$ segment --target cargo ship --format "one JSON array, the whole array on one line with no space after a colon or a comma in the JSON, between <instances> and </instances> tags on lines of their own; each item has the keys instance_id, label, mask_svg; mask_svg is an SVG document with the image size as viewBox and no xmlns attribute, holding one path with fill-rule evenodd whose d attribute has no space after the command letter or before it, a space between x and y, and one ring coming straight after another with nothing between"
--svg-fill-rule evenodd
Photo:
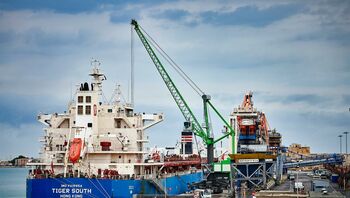
<instances>
[{"instance_id":1,"label":"cargo ship","mask_svg":"<svg viewBox=\"0 0 350 198\"><path fill-rule=\"evenodd\" d=\"M271 131L269 128L267 120L264 112L258 111L255 107L252 99L253 95L253 92L249 91L244 96L242 104L235 108L234 109L230 116L231 124L234 128L239 133L238 140L237 149L238 153L262 153L271 152L269 144L269 134Z\"/></svg>"},{"instance_id":2,"label":"cargo ship","mask_svg":"<svg viewBox=\"0 0 350 198\"><path fill-rule=\"evenodd\" d=\"M26 183L26 197L116 197L125 198L140 195L177 195L191 191L191 184L202 181L204 176L201 165L203 161L200 156L196 154L193 144L193 132L183 130L178 152L174 152L174 147L167 148L166 152L161 152L156 149L150 150L147 146L150 140L144 131L163 121L164 117L162 113L135 113L133 104L123 101L120 86L116 87L110 102L102 102L102 82L106 80L106 76L101 72L99 61L92 61L91 83L82 83L77 89L68 106L68 110L63 113L43 114L38 114L38 121L45 125L44 136L39 139L42 144L40 155L40 161L27 164L31 167Z\"/></svg>"}]
</instances>

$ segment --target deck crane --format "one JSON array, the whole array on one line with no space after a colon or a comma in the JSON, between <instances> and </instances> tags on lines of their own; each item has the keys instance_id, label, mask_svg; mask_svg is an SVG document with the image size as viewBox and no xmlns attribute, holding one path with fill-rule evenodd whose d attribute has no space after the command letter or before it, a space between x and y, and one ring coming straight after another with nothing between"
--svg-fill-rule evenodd
<instances>
[{"instance_id":1,"label":"deck crane","mask_svg":"<svg viewBox=\"0 0 350 198\"><path fill-rule=\"evenodd\" d=\"M213 105L210 101L211 97L200 90L189 77L179 68L176 68L181 71L186 82L187 82L193 87L191 88L197 87L200 91L199 92L203 101L203 106L205 126L202 127L178 89L171 78L163 65L157 56L150 44L151 44L158 50L154 45L156 45L170 61L174 63L173 61L159 46L142 28L137 22L136 20L132 20L130 25L133 25L135 30L137 34L157 69L167 87L181 112L193 133L201 138L207 147L207 160L208 164L212 164L214 161L214 144L218 142L224 138L230 135L236 135L233 129ZM214 140L211 134L211 128L209 122L209 107L213 108L212 109L221 120L224 124L226 129L226 134L219 138ZM235 147L235 138L231 138L233 139L233 147L232 153L235 153L234 149Z\"/></svg>"}]
</instances>

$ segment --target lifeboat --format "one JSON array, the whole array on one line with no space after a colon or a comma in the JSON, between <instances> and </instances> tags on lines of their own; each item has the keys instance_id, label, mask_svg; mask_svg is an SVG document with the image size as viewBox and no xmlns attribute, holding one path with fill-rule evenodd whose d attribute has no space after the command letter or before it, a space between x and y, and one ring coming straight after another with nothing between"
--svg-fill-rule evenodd
<instances>
[{"instance_id":1,"label":"lifeboat","mask_svg":"<svg viewBox=\"0 0 350 198\"><path fill-rule=\"evenodd\" d=\"M81 151L82 147L82 142L81 138L74 138L72 142L71 143L70 149L69 152L69 160L73 163L77 162L80 156Z\"/></svg>"}]
</instances>

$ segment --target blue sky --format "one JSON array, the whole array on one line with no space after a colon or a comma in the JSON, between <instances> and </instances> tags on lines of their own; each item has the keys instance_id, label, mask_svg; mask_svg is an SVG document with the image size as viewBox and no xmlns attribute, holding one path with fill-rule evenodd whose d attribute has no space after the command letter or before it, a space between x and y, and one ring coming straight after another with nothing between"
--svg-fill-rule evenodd
<instances>
[{"instance_id":1,"label":"blue sky","mask_svg":"<svg viewBox=\"0 0 350 198\"><path fill-rule=\"evenodd\" d=\"M212 95L212 100L226 118L240 103L245 92L253 90L255 106L266 113L271 128L276 128L283 136L283 145L298 143L311 146L311 152L339 152L339 140L337 136L344 131L350 131L350 55L350 3L346 1L273 1L269 0L249 1L109 1L77 0L71 1L5 0L0 2L0 102L0 135L0 159L7 159L20 154L38 156L39 144L38 139L43 133L41 124L36 121L36 115L41 112L48 113L65 111L75 85L90 79L86 74L90 71L89 63L92 57L97 58L102 62L102 69L106 74L108 79L105 83L104 92L107 98L111 96L115 83L122 84L122 88L127 92L130 60L130 18L136 18L142 26L194 80L203 90ZM152 145L164 146L164 139L168 139L167 144L175 144L182 128L182 117L166 88L138 39L135 37L136 97L136 112L164 112L167 120L148 131ZM201 100L173 72L175 81L197 114L201 115ZM221 124L213 127L219 131Z\"/></svg>"}]
</instances>

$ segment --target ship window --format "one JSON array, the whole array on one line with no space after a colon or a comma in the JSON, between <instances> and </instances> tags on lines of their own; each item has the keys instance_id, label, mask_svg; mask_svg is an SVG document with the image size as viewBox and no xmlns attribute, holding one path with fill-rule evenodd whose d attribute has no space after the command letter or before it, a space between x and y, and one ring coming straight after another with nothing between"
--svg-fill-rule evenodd
<instances>
[{"instance_id":1,"label":"ship window","mask_svg":"<svg viewBox=\"0 0 350 198\"><path fill-rule=\"evenodd\" d=\"M83 96L78 96L78 103L83 103Z\"/></svg>"},{"instance_id":2,"label":"ship window","mask_svg":"<svg viewBox=\"0 0 350 198\"><path fill-rule=\"evenodd\" d=\"M86 103L91 103L91 96L86 96Z\"/></svg>"},{"instance_id":3,"label":"ship window","mask_svg":"<svg viewBox=\"0 0 350 198\"><path fill-rule=\"evenodd\" d=\"M85 106L85 113L86 115L90 115L91 113L91 107L92 106L89 105Z\"/></svg>"},{"instance_id":4,"label":"ship window","mask_svg":"<svg viewBox=\"0 0 350 198\"><path fill-rule=\"evenodd\" d=\"M92 123L88 123L87 126L91 128L92 127Z\"/></svg>"},{"instance_id":5,"label":"ship window","mask_svg":"<svg viewBox=\"0 0 350 198\"><path fill-rule=\"evenodd\" d=\"M79 105L78 108L78 115L82 115L83 113L83 106Z\"/></svg>"},{"instance_id":6,"label":"ship window","mask_svg":"<svg viewBox=\"0 0 350 198\"><path fill-rule=\"evenodd\" d=\"M112 109L108 109L108 113L112 113Z\"/></svg>"}]
</instances>

